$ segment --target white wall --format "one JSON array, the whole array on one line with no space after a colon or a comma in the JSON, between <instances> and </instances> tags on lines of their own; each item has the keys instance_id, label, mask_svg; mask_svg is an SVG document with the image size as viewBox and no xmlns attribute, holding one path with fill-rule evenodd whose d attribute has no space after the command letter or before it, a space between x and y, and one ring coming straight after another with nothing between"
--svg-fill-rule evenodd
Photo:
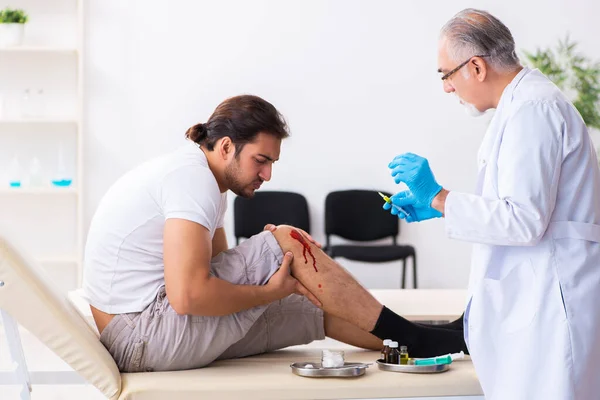
<instances>
[{"instance_id":1,"label":"white wall","mask_svg":"<svg viewBox=\"0 0 600 400\"><path fill-rule=\"evenodd\" d=\"M398 191L385 166L395 155L409 150L427 156L439 182L451 190L471 191L475 177L475 154L490 116L475 120L467 117L454 99L443 92L436 65L437 36L440 27L455 13L474 4L495 14L510 27L520 50L555 44L568 31L587 54L599 60L600 5L596 0L476 1L329 1L181 1L151 1L91 0L88 12L87 67L87 110L85 160L86 227L103 193L123 172L144 160L181 145L187 127L206 120L219 102L232 95L251 92L270 101L287 117L293 136L285 142L271 182L263 185L264 190L292 190L305 194L310 204L314 237L323 240L323 202L328 191L350 188L369 188ZM469 271L470 245L445 238L443 220L402 226L402 241L414 244L418 249L420 286L424 288L465 288ZM365 267L344 263L368 287L397 287L398 271L394 265ZM232 212L226 222L232 243Z\"/></svg>"}]
</instances>

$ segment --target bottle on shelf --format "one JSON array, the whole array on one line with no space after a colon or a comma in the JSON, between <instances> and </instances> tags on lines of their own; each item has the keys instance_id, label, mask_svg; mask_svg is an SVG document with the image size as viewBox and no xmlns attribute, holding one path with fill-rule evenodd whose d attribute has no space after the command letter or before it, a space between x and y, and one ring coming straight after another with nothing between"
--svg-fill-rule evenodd
<instances>
[{"instance_id":1,"label":"bottle on shelf","mask_svg":"<svg viewBox=\"0 0 600 400\"><path fill-rule=\"evenodd\" d=\"M72 178L68 175L67 170L64 159L63 148L62 143L59 147L58 158L58 163L55 177L53 178L51 182L54 186L61 187L69 187L72 183Z\"/></svg>"},{"instance_id":2,"label":"bottle on shelf","mask_svg":"<svg viewBox=\"0 0 600 400\"><path fill-rule=\"evenodd\" d=\"M21 101L20 107L21 117L25 119L33 117L32 116L32 99L31 92L29 88L25 89L22 96Z\"/></svg>"},{"instance_id":3,"label":"bottle on shelf","mask_svg":"<svg viewBox=\"0 0 600 400\"><path fill-rule=\"evenodd\" d=\"M37 157L34 157L31 163L29 173L29 185L32 187L40 187L44 186L44 181L43 172L40 161Z\"/></svg>"},{"instance_id":4,"label":"bottle on shelf","mask_svg":"<svg viewBox=\"0 0 600 400\"><path fill-rule=\"evenodd\" d=\"M8 169L8 183L11 188L17 188L21 187L22 179L22 170L17 156L15 155L12 159Z\"/></svg>"},{"instance_id":5,"label":"bottle on shelf","mask_svg":"<svg viewBox=\"0 0 600 400\"><path fill-rule=\"evenodd\" d=\"M32 95L32 99L30 111L30 116L36 118L40 118L44 117L45 113L45 107L46 105L45 100L44 89L39 87Z\"/></svg>"},{"instance_id":6,"label":"bottle on shelf","mask_svg":"<svg viewBox=\"0 0 600 400\"><path fill-rule=\"evenodd\" d=\"M4 118L5 117L4 115L5 107L4 94L2 93L0 93L0 120Z\"/></svg>"}]
</instances>

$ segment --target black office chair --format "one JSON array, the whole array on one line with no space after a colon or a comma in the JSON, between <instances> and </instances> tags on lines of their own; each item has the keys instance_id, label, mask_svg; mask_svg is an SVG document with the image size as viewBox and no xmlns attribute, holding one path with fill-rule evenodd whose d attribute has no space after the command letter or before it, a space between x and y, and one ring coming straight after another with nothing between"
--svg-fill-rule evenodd
<instances>
[{"instance_id":1,"label":"black office chair","mask_svg":"<svg viewBox=\"0 0 600 400\"><path fill-rule=\"evenodd\" d=\"M266 224L271 223L276 225L283 224L292 225L310 233L310 226L308 206L307 200L303 195L291 192L275 191L263 191L256 192L253 198L236 197L234 201L234 232L236 239L238 245L241 238L248 238L256 234L261 232Z\"/></svg>"},{"instance_id":2,"label":"black office chair","mask_svg":"<svg viewBox=\"0 0 600 400\"><path fill-rule=\"evenodd\" d=\"M327 195L325 203L325 218L326 250L332 258L342 257L350 260L368 262L387 262L397 260L402 260L402 278L401 287L406 288L406 259L412 256L413 276L413 287L417 289L417 272L416 253L414 247L407 245L398 245L397 240L400 230L399 218L382 209L383 201L376 191L364 190L333 191ZM364 242L377 240L392 237L393 245L330 245L330 235L335 235L349 240ZM382 192L390 197L391 194Z\"/></svg>"}]
</instances>

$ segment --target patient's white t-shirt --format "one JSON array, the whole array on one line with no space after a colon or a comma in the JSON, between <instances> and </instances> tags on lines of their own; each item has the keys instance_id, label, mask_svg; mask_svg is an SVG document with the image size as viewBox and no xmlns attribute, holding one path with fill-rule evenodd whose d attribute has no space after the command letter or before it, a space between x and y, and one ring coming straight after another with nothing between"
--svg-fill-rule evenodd
<instances>
[{"instance_id":1,"label":"patient's white t-shirt","mask_svg":"<svg viewBox=\"0 0 600 400\"><path fill-rule=\"evenodd\" d=\"M190 141L176 151L145 163L125 174L110 188L101 201L94 216L88 233L84 259L83 285L84 297L94 307L107 313L116 314L143 311L155 298L160 286L164 285L163 232L165 221L169 218L178 218L193 221L206 227L213 238L216 229L222 227L226 206L226 193L220 193L216 179L210 170L205 155L197 144Z\"/></svg>"}]
</instances>

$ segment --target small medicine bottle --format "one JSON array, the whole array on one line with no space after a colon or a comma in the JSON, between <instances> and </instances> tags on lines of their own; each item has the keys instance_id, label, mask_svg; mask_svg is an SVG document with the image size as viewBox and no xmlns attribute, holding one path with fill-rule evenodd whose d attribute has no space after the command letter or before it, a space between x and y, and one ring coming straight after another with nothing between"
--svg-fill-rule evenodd
<instances>
[{"instance_id":1,"label":"small medicine bottle","mask_svg":"<svg viewBox=\"0 0 600 400\"><path fill-rule=\"evenodd\" d=\"M408 356L407 346L401 346L400 349L399 354L399 358L400 364L406 365L407 363L408 365L409 354Z\"/></svg>"},{"instance_id":2,"label":"small medicine bottle","mask_svg":"<svg viewBox=\"0 0 600 400\"><path fill-rule=\"evenodd\" d=\"M388 356L386 360L386 363L391 364L399 364L399 359L398 342L392 341L389 346L390 350Z\"/></svg>"},{"instance_id":3,"label":"small medicine bottle","mask_svg":"<svg viewBox=\"0 0 600 400\"><path fill-rule=\"evenodd\" d=\"M385 339L383 342L383 347L381 353L381 358L382 362L386 362L387 356L388 355L390 350L389 345L392 341L391 339Z\"/></svg>"},{"instance_id":4,"label":"small medicine bottle","mask_svg":"<svg viewBox=\"0 0 600 400\"><path fill-rule=\"evenodd\" d=\"M10 187L15 188L21 187L22 170L17 156L15 155L12 159L9 165L8 170L8 182Z\"/></svg>"}]
</instances>

